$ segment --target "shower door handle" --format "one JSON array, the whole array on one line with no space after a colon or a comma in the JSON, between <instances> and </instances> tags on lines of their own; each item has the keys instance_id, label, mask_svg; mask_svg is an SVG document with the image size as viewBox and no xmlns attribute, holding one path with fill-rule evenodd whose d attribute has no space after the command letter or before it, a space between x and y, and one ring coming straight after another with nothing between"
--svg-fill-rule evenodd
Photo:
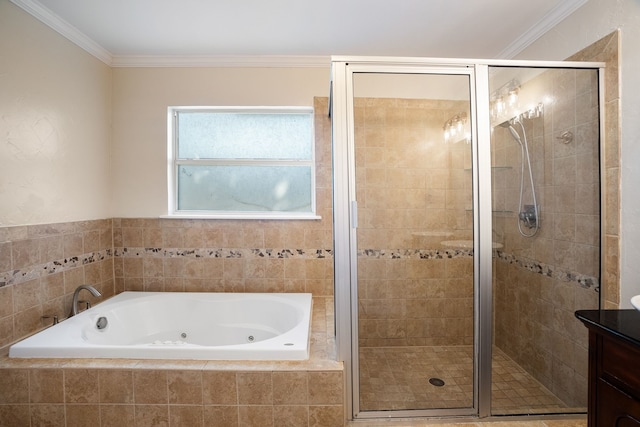
<instances>
[{"instance_id":1,"label":"shower door handle","mask_svg":"<svg viewBox=\"0 0 640 427\"><path fill-rule=\"evenodd\" d=\"M351 202L351 225L354 229L358 227L358 213L357 200L356 202L355 200Z\"/></svg>"}]
</instances>

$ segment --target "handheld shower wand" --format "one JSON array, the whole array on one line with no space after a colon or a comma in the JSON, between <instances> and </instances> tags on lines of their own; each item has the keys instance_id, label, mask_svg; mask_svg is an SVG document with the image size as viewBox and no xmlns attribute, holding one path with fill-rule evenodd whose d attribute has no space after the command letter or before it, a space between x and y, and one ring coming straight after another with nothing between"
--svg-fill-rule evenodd
<instances>
[{"instance_id":1,"label":"handheld shower wand","mask_svg":"<svg viewBox=\"0 0 640 427\"><path fill-rule=\"evenodd\" d=\"M533 237L537 232L539 228L539 211L534 184L530 158L525 128L521 121L517 118L505 123L501 125L508 128L513 138L521 146L521 163L519 204L518 223L518 230L523 237ZM527 164L530 185L532 194L533 206L527 205L523 205L524 181L524 175L525 159ZM519 124L522 131L522 138L513 125ZM526 233L521 226L523 225L529 229L533 229L532 233Z\"/></svg>"},{"instance_id":2,"label":"handheld shower wand","mask_svg":"<svg viewBox=\"0 0 640 427\"><path fill-rule=\"evenodd\" d=\"M522 141L519 135L516 130L515 130L511 124L509 124L508 128L511 134L516 141L517 142L522 146Z\"/></svg>"}]
</instances>

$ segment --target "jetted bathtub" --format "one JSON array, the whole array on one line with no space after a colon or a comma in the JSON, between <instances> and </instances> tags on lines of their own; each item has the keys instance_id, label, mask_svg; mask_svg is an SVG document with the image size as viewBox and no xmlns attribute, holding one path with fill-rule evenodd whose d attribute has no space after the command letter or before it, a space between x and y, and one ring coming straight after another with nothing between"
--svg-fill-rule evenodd
<instances>
[{"instance_id":1,"label":"jetted bathtub","mask_svg":"<svg viewBox=\"0 0 640 427\"><path fill-rule=\"evenodd\" d=\"M312 294L294 293L195 293L161 292L124 292L93 307L17 343L10 347L9 356L15 358L113 358L219 360L303 360L308 358Z\"/></svg>"}]
</instances>

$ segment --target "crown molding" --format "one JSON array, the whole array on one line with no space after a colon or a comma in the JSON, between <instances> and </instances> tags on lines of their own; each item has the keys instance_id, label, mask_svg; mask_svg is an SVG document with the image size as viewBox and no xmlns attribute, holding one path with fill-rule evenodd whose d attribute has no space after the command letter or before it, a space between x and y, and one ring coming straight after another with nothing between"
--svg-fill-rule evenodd
<instances>
[{"instance_id":1,"label":"crown molding","mask_svg":"<svg viewBox=\"0 0 640 427\"><path fill-rule=\"evenodd\" d=\"M111 53L91 39L75 27L71 25L67 22L36 1L32 0L9 0L14 4L22 9L72 42L100 60L110 66L113 59Z\"/></svg>"},{"instance_id":2,"label":"crown molding","mask_svg":"<svg viewBox=\"0 0 640 427\"><path fill-rule=\"evenodd\" d=\"M248 56L164 55L151 55L147 56L135 55L114 55L76 28L45 7L36 0L9 0L14 4L62 35L75 44L111 67L248 67L281 68L292 67L296 68L309 67L323 68L330 66L330 56L306 56L302 55L264 56ZM550 11L545 17L506 47L496 58L509 59L514 57L563 20L585 4L589 0L569 0Z\"/></svg>"},{"instance_id":3,"label":"crown molding","mask_svg":"<svg viewBox=\"0 0 640 427\"><path fill-rule=\"evenodd\" d=\"M169 55L159 56L114 55L76 28L45 7L36 0L9 0L14 4L22 9L81 48L111 67L244 67L285 68L289 67L298 68L324 68L330 66L330 56L305 56L301 55L279 56L227 56Z\"/></svg>"},{"instance_id":4,"label":"crown molding","mask_svg":"<svg viewBox=\"0 0 640 427\"><path fill-rule=\"evenodd\" d=\"M113 56L111 67L238 67L289 68L325 68L330 66L331 56L310 56L298 55L284 56L259 55L251 56L234 55L228 56L201 56L197 55L189 56L180 55L172 56Z\"/></svg>"},{"instance_id":5,"label":"crown molding","mask_svg":"<svg viewBox=\"0 0 640 427\"><path fill-rule=\"evenodd\" d=\"M587 0L572 0L563 2L547 14L532 27L506 47L497 57L501 59L510 59L514 57L570 15L589 1Z\"/></svg>"}]
</instances>

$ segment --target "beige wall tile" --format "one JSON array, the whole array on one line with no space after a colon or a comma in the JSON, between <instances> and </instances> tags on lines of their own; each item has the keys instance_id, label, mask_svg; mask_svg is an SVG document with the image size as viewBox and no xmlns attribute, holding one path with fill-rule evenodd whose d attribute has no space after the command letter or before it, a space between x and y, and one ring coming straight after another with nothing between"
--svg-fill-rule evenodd
<instances>
[{"instance_id":1,"label":"beige wall tile","mask_svg":"<svg viewBox=\"0 0 640 427\"><path fill-rule=\"evenodd\" d=\"M201 405L203 397L202 376L201 371L168 371L167 373L168 395L170 404L194 404Z\"/></svg>"},{"instance_id":2,"label":"beige wall tile","mask_svg":"<svg viewBox=\"0 0 640 427\"><path fill-rule=\"evenodd\" d=\"M273 406L242 406L238 407L238 422L239 426L254 427L276 427L273 422Z\"/></svg>"},{"instance_id":3,"label":"beige wall tile","mask_svg":"<svg viewBox=\"0 0 640 427\"><path fill-rule=\"evenodd\" d=\"M11 246L13 264L13 268L18 269L23 269L38 264L40 260L39 253L39 239L28 239L24 240L14 241Z\"/></svg>"},{"instance_id":4,"label":"beige wall tile","mask_svg":"<svg viewBox=\"0 0 640 427\"><path fill-rule=\"evenodd\" d=\"M13 269L12 252L12 242L6 242L0 241L0 272L8 271Z\"/></svg>"},{"instance_id":5,"label":"beige wall tile","mask_svg":"<svg viewBox=\"0 0 640 427\"><path fill-rule=\"evenodd\" d=\"M309 406L273 406L273 418L274 426L283 427L304 427L308 426L309 412Z\"/></svg>"},{"instance_id":6,"label":"beige wall tile","mask_svg":"<svg viewBox=\"0 0 640 427\"><path fill-rule=\"evenodd\" d=\"M71 268L63 272L64 280L64 290L65 294L72 294L78 286L85 284L84 271L83 267L74 267L76 268Z\"/></svg>"},{"instance_id":7,"label":"beige wall tile","mask_svg":"<svg viewBox=\"0 0 640 427\"><path fill-rule=\"evenodd\" d=\"M108 426L131 427L136 426L135 419L135 412L134 405L107 405L103 404L99 406L101 426L107 427Z\"/></svg>"},{"instance_id":8,"label":"beige wall tile","mask_svg":"<svg viewBox=\"0 0 640 427\"><path fill-rule=\"evenodd\" d=\"M13 294L14 286L4 286L0 288L0 318L13 315L14 314L13 303Z\"/></svg>"},{"instance_id":9,"label":"beige wall tile","mask_svg":"<svg viewBox=\"0 0 640 427\"><path fill-rule=\"evenodd\" d=\"M318 405L323 405L340 404L343 400L343 377L341 372L308 372L309 404Z\"/></svg>"},{"instance_id":10,"label":"beige wall tile","mask_svg":"<svg viewBox=\"0 0 640 427\"><path fill-rule=\"evenodd\" d=\"M236 372L226 372L222 371L218 372L214 371L206 371L202 373L203 393L203 401L205 405L209 405L213 404L218 405L238 405L238 398L236 378Z\"/></svg>"},{"instance_id":11,"label":"beige wall tile","mask_svg":"<svg viewBox=\"0 0 640 427\"><path fill-rule=\"evenodd\" d=\"M29 371L25 369L21 370L3 369L0 372L2 379L0 383L0 400L3 404L20 403L29 403Z\"/></svg>"},{"instance_id":12,"label":"beige wall tile","mask_svg":"<svg viewBox=\"0 0 640 427\"><path fill-rule=\"evenodd\" d=\"M135 403L138 404L168 404L168 390L167 375L166 371L158 370L137 370L133 372L134 391Z\"/></svg>"},{"instance_id":13,"label":"beige wall tile","mask_svg":"<svg viewBox=\"0 0 640 427\"><path fill-rule=\"evenodd\" d=\"M308 389L307 378L307 372L284 372L274 371L272 375L273 385L273 401L274 405L296 405L307 404Z\"/></svg>"},{"instance_id":14,"label":"beige wall tile","mask_svg":"<svg viewBox=\"0 0 640 427\"><path fill-rule=\"evenodd\" d=\"M30 414L31 425L28 421L25 423L15 423L17 424L8 423L3 425L14 425L16 426L21 425L28 426L26 425L37 426L64 426L66 422L65 413L65 405L59 404L33 404L28 407Z\"/></svg>"},{"instance_id":15,"label":"beige wall tile","mask_svg":"<svg viewBox=\"0 0 640 427\"><path fill-rule=\"evenodd\" d=\"M130 404L134 403L133 372L129 370L99 370L99 379L100 401L102 403L111 403Z\"/></svg>"},{"instance_id":16,"label":"beige wall tile","mask_svg":"<svg viewBox=\"0 0 640 427\"><path fill-rule=\"evenodd\" d=\"M238 427L238 406L214 406L208 405L203 407L204 417L204 422L206 426L215 427Z\"/></svg>"},{"instance_id":17,"label":"beige wall tile","mask_svg":"<svg viewBox=\"0 0 640 427\"><path fill-rule=\"evenodd\" d=\"M99 426L100 424L100 412L99 405L73 404L65 404L66 426L69 427L84 427L88 425Z\"/></svg>"},{"instance_id":18,"label":"beige wall tile","mask_svg":"<svg viewBox=\"0 0 640 427\"><path fill-rule=\"evenodd\" d=\"M29 383L30 403L64 403L63 382L63 371L60 369L33 369L29 371Z\"/></svg>"},{"instance_id":19,"label":"beige wall tile","mask_svg":"<svg viewBox=\"0 0 640 427\"><path fill-rule=\"evenodd\" d=\"M77 256L84 253L83 233L71 233L64 235L63 240L64 256L68 258L69 257Z\"/></svg>"},{"instance_id":20,"label":"beige wall tile","mask_svg":"<svg viewBox=\"0 0 640 427\"><path fill-rule=\"evenodd\" d=\"M76 369L74 370L65 370L64 375L64 381L65 403L100 403L98 372L97 370L81 369Z\"/></svg>"},{"instance_id":21,"label":"beige wall tile","mask_svg":"<svg viewBox=\"0 0 640 427\"><path fill-rule=\"evenodd\" d=\"M169 427L169 405L135 405L135 423L136 427Z\"/></svg>"},{"instance_id":22,"label":"beige wall tile","mask_svg":"<svg viewBox=\"0 0 640 427\"><path fill-rule=\"evenodd\" d=\"M239 372L236 377L238 394L238 403L241 405L273 405L273 395L272 374L270 373L258 372Z\"/></svg>"},{"instance_id":23,"label":"beige wall tile","mask_svg":"<svg viewBox=\"0 0 640 427\"><path fill-rule=\"evenodd\" d=\"M345 421L344 420L343 408L340 404L335 406L309 406L309 427L337 427L344 426Z\"/></svg>"},{"instance_id":24,"label":"beige wall tile","mask_svg":"<svg viewBox=\"0 0 640 427\"><path fill-rule=\"evenodd\" d=\"M169 424L172 426L182 426L197 427L208 426L208 424L204 424L203 417L203 406L178 405L169 405Z\"/></svg>"}]
</instances>

